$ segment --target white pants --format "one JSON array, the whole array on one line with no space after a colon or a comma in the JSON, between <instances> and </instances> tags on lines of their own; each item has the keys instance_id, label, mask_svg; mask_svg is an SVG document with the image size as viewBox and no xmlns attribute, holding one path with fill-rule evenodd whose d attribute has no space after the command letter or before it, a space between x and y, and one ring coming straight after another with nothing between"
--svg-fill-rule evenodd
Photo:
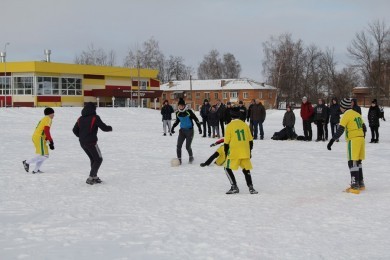
<instances>
[{"instance_id":1,"label":"white pants","mask_svg":"<svg viewBox=\"0 0 390 260\"><path fill-rule=\"evenodd\" d=\"M29 164L35 163L34 173L35 172L37 172L39 170L43 163L48 157L48 155L42 156L43 155L38 155L33 158L29 160L26 160L26 163Z\"/></svg>"}]
</instances>

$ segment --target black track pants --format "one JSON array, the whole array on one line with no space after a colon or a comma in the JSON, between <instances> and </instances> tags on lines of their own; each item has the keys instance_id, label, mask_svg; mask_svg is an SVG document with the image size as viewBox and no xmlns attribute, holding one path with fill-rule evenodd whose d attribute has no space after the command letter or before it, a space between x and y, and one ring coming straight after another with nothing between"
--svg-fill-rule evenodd
<instances>
[{"instance_id":1,"label":"black track pants","mask_svg":"<svg viewBox=\"0 0 390 260\"><path fill-rule=\"evenodd\" d=\"M191 147L192 140L194 135L194 131L192 127L192 129L185 129L183 128L179 130L179 134L177 142L177 158L181 159L182 153L181 151L184 141L186 141L186 150L187 150L190 157L194 156L193 155Z\"/></svg>"},{"instance_id":2,"label":"black track pants","mask_svg":"<svg viewBox=\"0 0 390 260\"><path fill-rule=\"evenodd\" d=\"M88 156L90 160L91 168L89 177L97 177L97 173L102 163L103 159L99 148L97 144L91 144L87 145L81 144L82 149L83 149Z\"/></svg>"}]
</instances>

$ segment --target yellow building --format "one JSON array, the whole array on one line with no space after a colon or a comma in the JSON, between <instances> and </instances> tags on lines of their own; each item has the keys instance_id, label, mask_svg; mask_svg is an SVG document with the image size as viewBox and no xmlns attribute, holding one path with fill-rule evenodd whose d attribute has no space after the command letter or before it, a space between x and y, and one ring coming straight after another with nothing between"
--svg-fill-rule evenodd
<instances>
[{"instance_id":1,"label":"yellow building","mask_svg":"<svg viewBox=\"0 0 390 260\"><path fill-rule=\"evenodd\" d=\"M130 68L86 65L58 63L41 61L35 61L31 62L12 62L0 63L0 98L0 103L1 107L8 106L13 106L17 107L24 106L83 106L85 102L93 102L99 104L99 106L133 106L152 107L154 103L161 97L162 91L159 90L160 84L157 78L158 71L149 69L134 69ZM138 95L140 96L139 100L141 104L138 104Z\"/></svg>"}]
</instances>

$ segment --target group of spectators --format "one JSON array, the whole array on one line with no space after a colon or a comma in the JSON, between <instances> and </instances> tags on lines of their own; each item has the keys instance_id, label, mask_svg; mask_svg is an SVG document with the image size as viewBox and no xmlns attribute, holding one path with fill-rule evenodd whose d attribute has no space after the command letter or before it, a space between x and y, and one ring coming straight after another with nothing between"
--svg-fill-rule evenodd
<instances>
[{"instance_id":1,"label":"group of spectators","mask_svg":"<svg viewBox=\"0 0 390 260\"><path fill-rule=\"evenodd\" d=\"M318 103L314 108L312 105L307 99L307 97L303 97L302 100L300 113L303 121L304 141L312 141L313 136L311 123L314 123L317 128L317 137L315 141L324 141L328 140L328 126L330 122L331 135L333 137L340 122L341 111L340 110L340 106L337 98L332 99L330 106L326 105L323 99L318 99ZM385 120L383 111L379 107L376 99L373 99L368 114L367 121L371 131L371 139L370 143L379 143L379 133L380 119ZM356 99L352 99L352 109L361 115L362 113Z\"/></svg>"},{"instance_id":2,"label":"group of spectators","mask_svg":"<svg viewBox=\"0 0 390 260\"><path fill-rule=\"evenodd\" d=\"M225 125L229 124L232 120L231 115L231 111L233 107L231 102L227 102L226 105L224 104L218 99L214 105L210 104L208 99L205 99L200 109L200 114L202 118L203 132L203 137L215 137L219 138L224 136L224 131ZM262 103L258 100L252 99L251 103L247 109L242 101L239 101L238 107L240 114L240 119L245 122L245 120L250 123L250 127L251 133L256 140L259 135L259 139L264 140L264 133L263 124L265 120L266 116L266 110Z\"/></svg>"}]
</instances>

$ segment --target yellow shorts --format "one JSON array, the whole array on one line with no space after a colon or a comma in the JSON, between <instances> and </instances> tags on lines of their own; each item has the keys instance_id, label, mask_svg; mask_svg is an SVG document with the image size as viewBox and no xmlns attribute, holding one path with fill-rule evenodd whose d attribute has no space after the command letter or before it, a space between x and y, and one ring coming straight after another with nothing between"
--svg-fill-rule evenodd
<instances>
[{"instance_id":1,"label":"yellow shorts","mask_svg":"<svg viewBox=\"0 0 390 260\"><path fill-rule=\"evenodd\" d=\"M45 140L41 137L39 136L37 137L33 136L32 140L34 144L36 150L36 154L43 155L47 155L49 154L48 147Z\"/></svg>"},{"instance_id":2,"label":"yellow shorts","mask_svg":"<svg viewBox=\"0 0 390 260\"><path fill-rule=\"evenodd\" d=\"M215 162L218 166L222 166L224 163L226 159L225 153L224 150L224 145L221 145L217 150L217 151L219 154L219 156L217 158Z\"/></svg>"},{"instance_id":3,"label":"yellow shorts","mask_svg":"<svg viewBox=\"0 0 390 260\"><path fill-rule=\"evenodd\" d=\"M347 152L348 160L356 161L365 159L365 139L362 137L357 137L347 141Z\"/></svg>"},{"instance_id":4,"label":"yellow shorts","mask_svg":"<svg viewBox=\"0 0 390 260\"><path fill-rule=\"evenodd\" d=\"M227 168L233 170L238 170L239 166L240 167L243 169L250 170L253 168L251 163L250 159L227 159L225 164L225 168Z\"/></svg>"}]
</instances>

